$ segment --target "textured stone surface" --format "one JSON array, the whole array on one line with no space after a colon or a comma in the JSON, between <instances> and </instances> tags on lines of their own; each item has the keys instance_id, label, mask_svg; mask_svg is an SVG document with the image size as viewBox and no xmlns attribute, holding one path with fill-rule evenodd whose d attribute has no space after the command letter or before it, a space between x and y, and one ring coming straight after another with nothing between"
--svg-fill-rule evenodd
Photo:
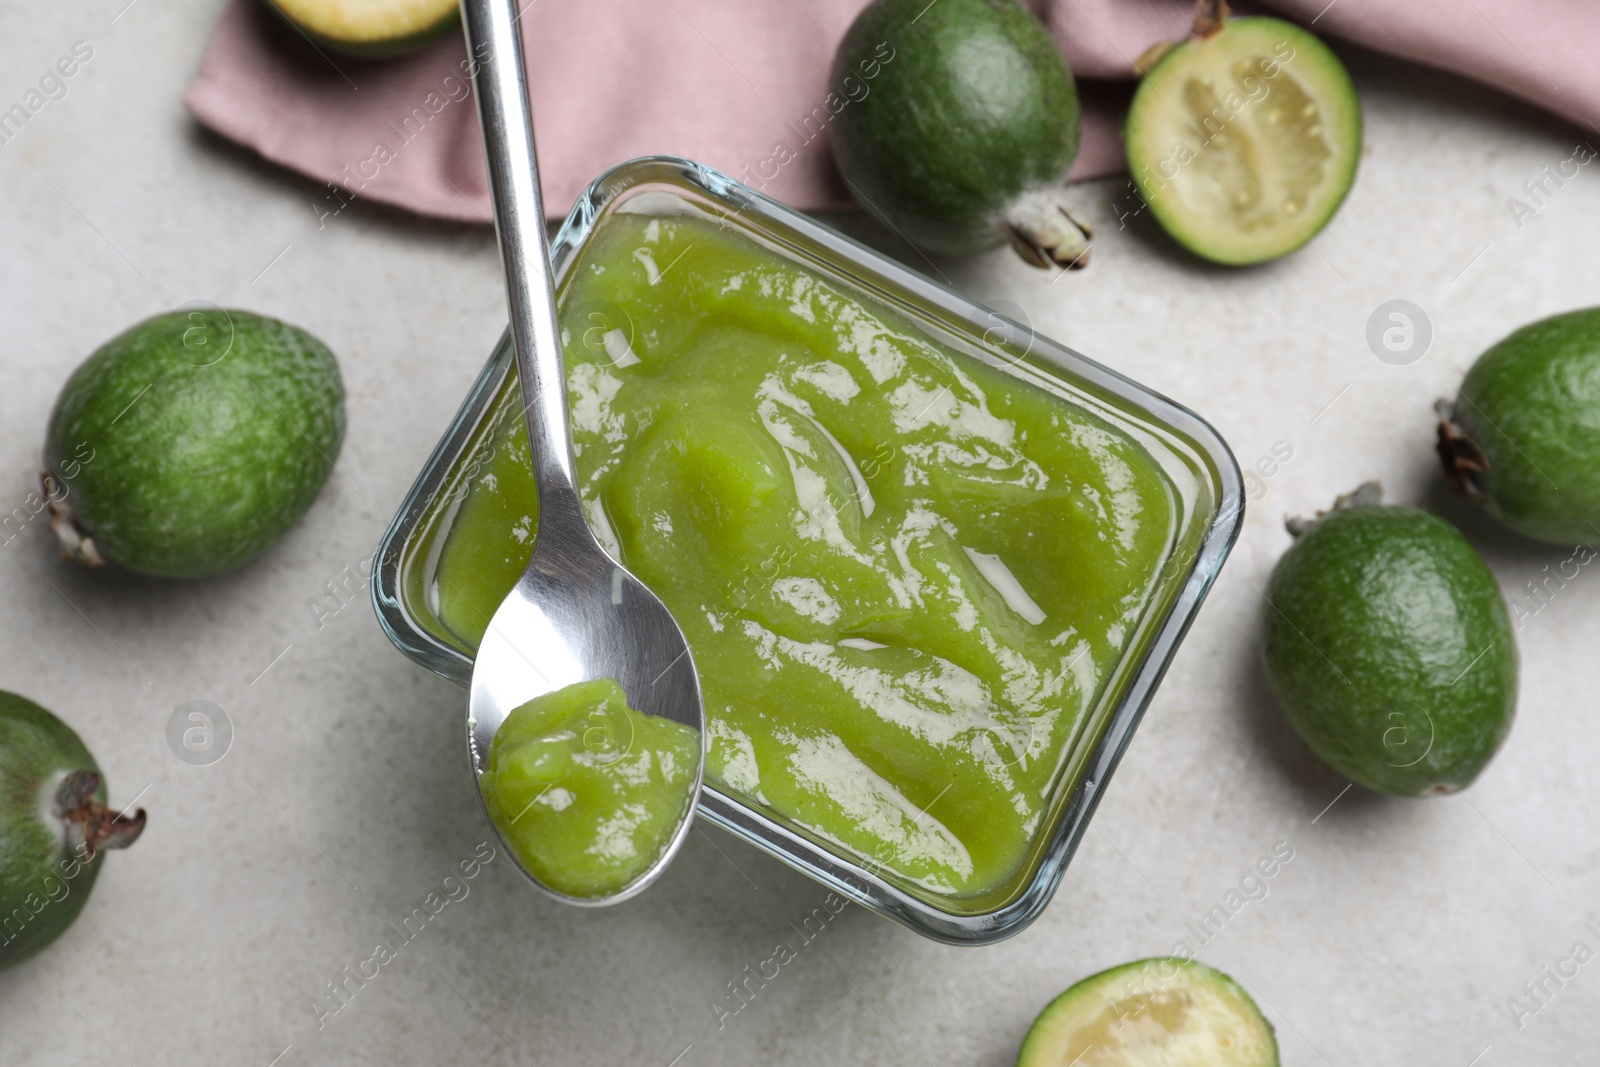
<instances>
[{"instance_id":1,"label":"textured stone surface","mask_svg":"<svg viewBox=\"0 0 1600 1067\"><path fill-rule=\"evenodd\" d=\"M1434 472L1431 407L1486 345L1533 317L1596 302L1600 176L1588 166L1519 229L1505 201L1588 136L1465 83L1362 56L1352 57L1368 120L1369 151L1350 201L1312 250L1248 272L1202 266L1136 219L1118 230L1116 181L1077 191L1101 238L1090 269L1054 280L1000 252L941 270L967 294L1021 310L1036 328L1195 408L1224 432L1243 465L1290 451L1251 506L1242 540L1154 702L1051 909L1019 938L984 950L942 948L849 907L719 1030L713 1005L824 899L824 889L713 829L693 835L676 867L642 900L594 914L545 903L499 857L321 1027L311 999L390 934L488 834L459 751L463 694L399 658L378 629L356 579L353 603L321 621L310 605L360 568L504 324L498 262L489 230L424 222L358 203L317 227L323 191L196 131L179 106L217 2L26 6L6 0L0 104L10 105L80 39L95 55L0 153L0 295L7 325L0 349L0 511L24 503L55 391L87 352L134 320L194 299L253 308L306 326L340 354L349 394L349 430L337 477L285 542L243 571L206 583L170 585L76 574L58 563L40 521L0 547L0 683L49 705L81 731L108 772L115 802L139 797L151 821L138 847L112 857L84 917L51 952L0 976L0 1063L323 1063L739 1063L1005 1064L1044 1001L1091 971L1186 943L1256 991L1291 1063L1579 1063L1600 1039L1600 962L1587 965L1519 1030L1506 1001L1568 954L1600 913L1595 712L1600 582L1587 567L1541 607L1523 585L1571 554L1503 534L1447 496ZM1423 803L1352 791L1310 755L1267 701L1253 650L1265 578L1287 539L1281 524L1369 478L1460 523L1523 612L1521 717L1498 760L1467 795ZM232 718L233 750L210 767L181 763L165 741L173 708L196 698L215 702ZM1375 359L1364 337L1374 308L1400 297L1424 307L1435 334L1426 358L1402 367ZM1277 845L1294 856L1203 948L1187 924L1214 907Z\"/></svg>"}]
</instances>

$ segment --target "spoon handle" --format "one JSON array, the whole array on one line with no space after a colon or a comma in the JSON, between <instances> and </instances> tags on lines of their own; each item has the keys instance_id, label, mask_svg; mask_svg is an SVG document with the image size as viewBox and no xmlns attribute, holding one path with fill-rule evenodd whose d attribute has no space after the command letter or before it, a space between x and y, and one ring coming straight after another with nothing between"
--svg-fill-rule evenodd
<instances>
[{"instance_id":1,"label":"spoon handle","mask_svg":"<svg viewBox=\"0 0 1600 1067\"><path fill-rule=\"evenodd\" d=\"M511 326L542 516L577 509L567 411L563 354L556 312L530 105L515 0L460 0L486 152L488 177L507 285Z\"/></svg>"}]
</instances>

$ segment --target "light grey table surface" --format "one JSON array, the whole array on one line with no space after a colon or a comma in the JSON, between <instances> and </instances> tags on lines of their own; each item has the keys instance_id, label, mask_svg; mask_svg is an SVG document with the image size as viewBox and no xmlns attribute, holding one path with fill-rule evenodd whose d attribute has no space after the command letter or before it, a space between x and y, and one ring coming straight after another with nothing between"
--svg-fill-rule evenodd
<instances>
[{"instance_id":1,"label":"light grey table surface","mask_svg":"<svg viewBox=\"0 0 1600 1067\"><path fill-rule=\"evenodd\" d=\"M0 548L0 686L34 696L79 728L108 772L113 800L147 807L150 827L135 848L112 856L77 926L45 955L0 975L0 1064L135 1064L1004 1064L1047 999L1089 972L1186 943L1255 991L1291 1064L1499 1065L1592 1063L1600 1040L1600 963L1589 963L1519 1028L1506 1003L1581 942L1600 949L1586 922L1600 919L1599 580L1586 569L1535 613L1524 584L1571 553L1507 537L1443 493L1434 467L1431 408L1486 345L1533 317L1600 301L1600 172L1590 165L1519 228L1506 200L1589 137L1482 88L1370 56L1351 57L1367 116L1367 152L1351 199L1313 248L1258 270L1201 266L1139 223L1118 229L1115 181L1078 190L1100 234L1092 268L1057 280L1000 252L940 268L963 293L1019 307L1037 329L1188 404L1218 426L1243 464L1291 451L1249 510L1242 538L1148 713L1051 908L1021 936L989 949L943 948L851 906L720 1029L713 1006L824 900L824 889L709 826L642 900L593 914L541 900L499 857L335 1015L318 1016L312 999L358 962L489 836L465 769L461 691L407 663L388 645L359 586L330 618L325 585L358 571L505 323L492 234L357 204L319 232L311 206L321 190L198 131L179 102L220 4L124 2L45 5L3 2L0 103L10 104L77 40L91 41L95 58L0 153L0 362L0 512L29 493L48 410L68 372L95 346L137 319L197 298L273 313L314 330L339 353L349 393L349 433L336 475L304 521L262 560L217 581L165 585L76 573L57 561L42 520ZM1287 540L1281 522L1375 476L1397 501L1426 503L1461 524L1523 612L1521 717L1497 761L1466 795L1419 803L1354 790L1309 754L1268 702L1254 657L1264 581ZM237 731L227 758L199 768L175 759L164 733L174 707L193 698L217 702ZM1379 361L1364 338L1373 309L1398 297L1425 308L1435 336L1425 358L1404 367ZM1294 856L1203 948L1186 924L1218 904L1276 846Z\"/></svg>"}]
</instances>

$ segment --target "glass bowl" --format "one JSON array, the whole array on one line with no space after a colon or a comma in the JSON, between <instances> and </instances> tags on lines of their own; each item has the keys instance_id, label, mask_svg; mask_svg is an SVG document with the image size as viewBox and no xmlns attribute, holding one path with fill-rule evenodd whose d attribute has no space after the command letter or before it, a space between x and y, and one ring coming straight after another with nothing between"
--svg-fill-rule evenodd
<instances>
[{"instance_id":1,"label":"glass bowl","mask_svg":"<svg viewBox=\"0 0 1600 1067\"><path fill-rule=\"evenodd\" d=\"M869 858L847 851L707 779L699 809L704 818L773 855L855 902L937 941L984 945L1017 933L1043 911L1068 865L1110 777L1181 640L1238 534L1244 501L1240 471L1226 444L1208 424L1183 407L707 167L679 157L649 157L622 164L598 178L578 200L551 247L559 292L571 264L593 234L613 213L690 214L717 221L833 283L889 308L934 340L1107 419L1143 446L1174 488L1175 528L1139 620L1063 757L1046 816L1037 828L1024 873L1003 892L976 902L931 898ZM476 464L492 433L497 401L515 384L509 333L496 346L384 536L371 582L376 613L389 638L410 659L465 688L470 682L473 649L440 622L434 578L439 556Z\"/></svg>"}]
</instances>

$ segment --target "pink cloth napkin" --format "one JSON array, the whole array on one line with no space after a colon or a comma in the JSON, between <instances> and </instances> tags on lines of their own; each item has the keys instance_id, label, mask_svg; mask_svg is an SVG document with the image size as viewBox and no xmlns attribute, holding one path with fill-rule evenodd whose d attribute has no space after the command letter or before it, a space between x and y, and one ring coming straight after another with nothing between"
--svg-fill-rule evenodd
<instances>
[{"instance_id":1,"label":"pink cloth napkin","mask_svg":"<svg viewBox=\"0 0 1600 1067\"><path fill-rule=\"evenodd\" d=\"M689 156L743 179L782 201L807 209L847 203L818 122L805 120L825 104L832 52L864 0L525 0L524 28L545 193L552 214L565 209L592 178L625 158L660 153ZM481 142L459 31L408 57L366 62L318 50L258 0L230 0L184 101L199 121L268 158L330 185L312 211L324 221L354 194L430 215L488 222L489 206ZM1600 0L1264 0L1264 7L1329 35L1478 79L1594 130L1600 119ZM1033 0L1084 86L1085 138L1073 178L1116 174L1124 164L1118 127L1135 59L1150 43L1183 36L1191 20L1190 0Z\"/></svg>"}]
</instances>

